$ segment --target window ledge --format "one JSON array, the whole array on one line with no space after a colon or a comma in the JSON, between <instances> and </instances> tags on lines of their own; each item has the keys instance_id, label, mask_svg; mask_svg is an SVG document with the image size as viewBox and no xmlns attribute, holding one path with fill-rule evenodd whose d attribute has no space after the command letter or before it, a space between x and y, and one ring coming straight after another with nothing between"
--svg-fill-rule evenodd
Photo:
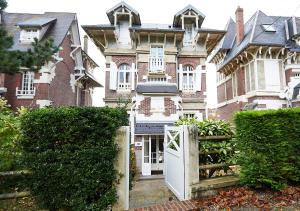
<instances>
[{"instance_id":1,"label":"window ledge","mask_svg":"<svg viewBox=\"0 0 300 211\"><path fill-rule=\"evenodd\" d=\"M17 99L34 99L35 95L17 95Z\"/></svg>"}]
</instances>

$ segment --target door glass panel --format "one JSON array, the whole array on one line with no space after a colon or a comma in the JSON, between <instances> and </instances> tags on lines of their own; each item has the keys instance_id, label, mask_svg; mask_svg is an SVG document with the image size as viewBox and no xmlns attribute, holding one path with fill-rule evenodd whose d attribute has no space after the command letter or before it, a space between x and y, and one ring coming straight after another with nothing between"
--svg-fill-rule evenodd
<instances>
[{"instance_id":1,"label":"door glass panel","mask_svg":"<svg viewBox=\"0 0 300 211\"><path fill-rule=\"evenodd\" d=\"M163 157L163 152L164 150L163 149L164 145L163 147L164 143L164 137L161 136L159 139L159 152L158 159L159 163L163 163L164 162Z\"/></svg>"},{"instance_id":2,"label":"door glass panel","mask_svg":"<svg viewBox=\"0 0 300 211\"><path fill-rule=\"evenodd\" d=\"M146 139L145 137L144 144L144 163L149 163L149 139Z\"/></svg>"},{"instance_id":3,"label":"door glass panel","mask_svg":"<svg viewBox=\"0 0 300 211\"><path fill-rule=\"evenodd\" d=\"M156 149L157 145L156 142L156 138L157 137L153 136L151 138L151 163L157 163L157 156Z\"/></svg>"}]
</instances>

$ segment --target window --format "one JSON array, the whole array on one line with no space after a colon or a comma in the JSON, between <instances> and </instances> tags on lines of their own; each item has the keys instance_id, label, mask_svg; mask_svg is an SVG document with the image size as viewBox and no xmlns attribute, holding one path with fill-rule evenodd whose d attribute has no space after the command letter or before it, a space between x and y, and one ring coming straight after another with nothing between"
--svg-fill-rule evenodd
<instances>
[{"instance_id":1,"label":"window","mask_svg":"<svg viewBox=\"0 0 300 211\"><path fill-rule=\"evenodd\" d=\"M249 63L245 66L245 70L246 86L246 92L248 92L252 91L256 89L255 81L256 75L255 77L254 61L253 61Z\"/></svg>"},{"instance_id":2,"label":"window","mask_svg":"<svg viewBox=\"0 0 300 211\"><path fill-rule=\"evenodd\" d=\"M236 97L238 95L237 92L237 76L236 72L232 74L232 83L233 97Z\"/></svg>"},{"instance_id":3,"label":"window","mask_svg":"<svg viewBox=\"0 0 300 211\"><path fill-rule=\"evenodd\" d=\"M182 80L183 84L182 88L183 90L187 90L189 91L194 90L194 74L193 67L189 65L187 65L183 67L183 82Z\"/></svg>"},{"instance_id":4,"label":"window","mask_svg":"<svg viewBox=\"0 0 300 211\"><path fill-rule=\"evenodd\" d=\"M35 95L34 80L34 72L28 71L27 71L23 73L22 78L22 86L20 90L17 86L17 96L22 95L28 96L32 96Z\"/></svg>"},{"instance_id":5,"label":"window","mask_svg":"<svg viewBox=\"0 0 300 211\"><path fill-rule=\"evenodd\" d=\"M127 90L131 88L131 73L130 66L126 64L122 64L119 66L118 77L118 89L125 90Z\"/></svg>"},{"instance_id":6,"label":"window","mask_svg":"<svg viewBox=\"0 0 300 211\"><path fill-rule=\"evenodd\" d=\"M150 50L150 56L149 67L150 71L162 71L164 68L164 51L162 46L152 46Z\"/></svg>"},{"instance_id":7,"label":"window","mask_svg":"<svg viewBox=\"0 0 300 211\"><path fill-rule=\"evenodd\" d=\"M269 24L262 24L261 26L265 32L276 32L276 30L274 26L275 25Z\"/></svg>"},{"instance_id":8,"label":"window","mask_svg":"<svg viewBox=\"0 0 300 211\"><path fill-rule=\"evenodd\" d=\"M188 45L192 45L193 43L193 25L191 24L186 24L185 27L184 41L184 45L186 46Z\"/></svg>"},{"instance_id":9,"label":"window","mask_svg":"<svg viewBox=\"0 0 300 211\"><path fill-rule=\"evenodd\" d=\"M188 119L192 119L195 118L195 113L185 113L183 114L184 118Z\"/></svg>"},{"instance_id":10,"label":"window","mask_svg":"<svg viewBox=\"0 0 300 211\"><path fill-rule=\"evenodd\" d=\"M30 43L34 41L34 38L39 38L39 30L37 29L23 29L22 31L21 29L20 37L20 41L26 43Z\"/></svg>"}]
</instances>

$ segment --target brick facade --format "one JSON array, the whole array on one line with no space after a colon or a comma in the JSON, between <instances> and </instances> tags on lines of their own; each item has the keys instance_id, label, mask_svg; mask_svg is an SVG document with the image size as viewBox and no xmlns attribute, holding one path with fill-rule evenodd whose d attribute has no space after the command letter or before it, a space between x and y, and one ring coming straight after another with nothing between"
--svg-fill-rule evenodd
<instances>
[{"instance_id":1,"label":"brick facade","mask_svg":"<svg viewBox=\"0 0 300 211\"><path fill-rule=\"evenodd\" d=\"M165 110L164 115L169 116L172 114L176 114L177 110L176 111L176 106L174 102L174 101L171 100L171 98L166 97L164 98L164 102Z\"/></svg>"},{"instance_id":2,"label":"brick facade","mask_svg":"<svg viewBox=\"0 0 300 211\"><path fill-rule=\"evenodd\" d=\"M138 112L141 114L144 114L146 116L151 116L150 109L151 111L151 97L145 97L145 99L144 100L140 102L140 104L138 108Z\"/></svg>"}]
</instances>

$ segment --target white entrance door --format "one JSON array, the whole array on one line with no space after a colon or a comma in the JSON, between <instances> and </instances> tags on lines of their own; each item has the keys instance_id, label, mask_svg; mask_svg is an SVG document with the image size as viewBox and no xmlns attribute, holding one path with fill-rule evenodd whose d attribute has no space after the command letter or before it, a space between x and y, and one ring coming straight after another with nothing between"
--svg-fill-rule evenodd
<instances>
[{"instance_id":1,"label":"white entrance door","mask_svg":"<svg viewBox=\"0 0 300 211\"><path fill-rule=\"evenodd\" d=\"M151 170L154 171L162 171L164 166L164 159L163 154L164 154L163 150L164 140L164 136L154 135L156 136L151 136Z\"/></svg>"},{"instance_id":2,"label":"white entrance door","mask_svg":"<svg viewBox=\"0 0 300 211\"><path fill-rule=\"evenodd\" d=\"M142 149L142 174L143 176L147 176L151 175L151 136L143 136L142 140L143 144Z\"/></svg>"},{"instance_id":3,"label":"white entrance door","mask_svg":"<svg viewBox=\"0 0 300 211\"><path fill-rule=\"evenodd\" d=\"M184 155L184 147L183 130L183 126L177 127L169 126L165 126L165 151L164 155L165 159L165 180L167 185L172 192L177 196L179 200L185 200L185 178Z\"/></svg>"}]
</instances>

